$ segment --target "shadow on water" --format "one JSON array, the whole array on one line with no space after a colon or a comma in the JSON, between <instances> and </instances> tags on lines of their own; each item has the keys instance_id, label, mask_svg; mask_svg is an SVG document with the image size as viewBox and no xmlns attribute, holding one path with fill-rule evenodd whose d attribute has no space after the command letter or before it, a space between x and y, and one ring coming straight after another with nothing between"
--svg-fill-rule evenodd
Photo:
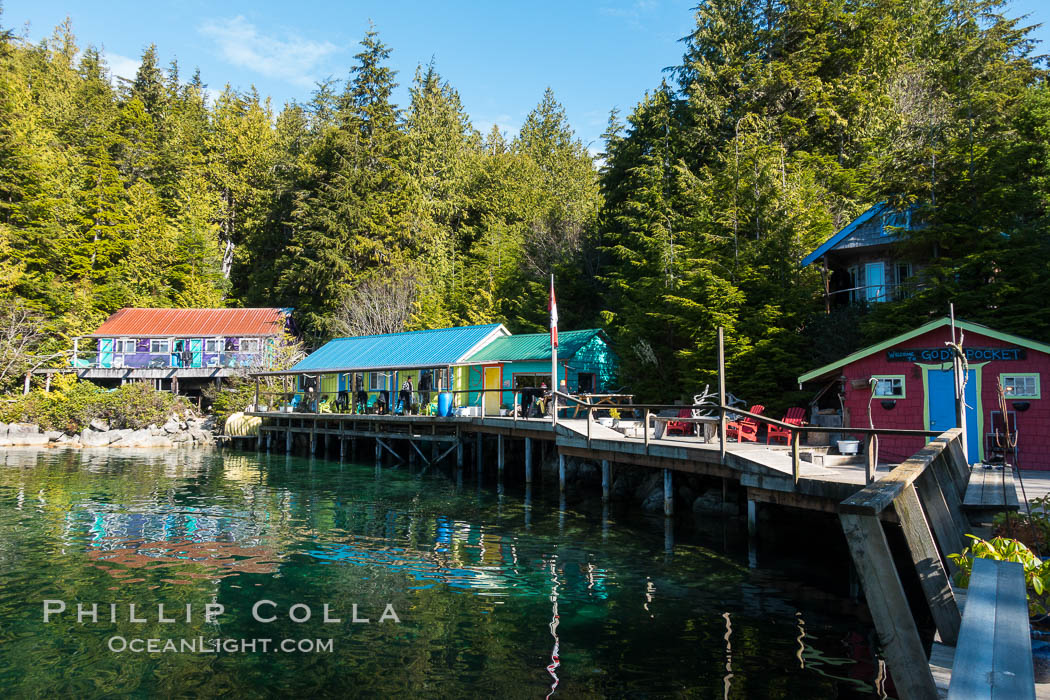
<instances>
[{"instance_id":1,"label":"shadow on water","mask_svg":"<svg viewBox=\"0 0 1050 700\"><path fill-rule=\"evenodd\" d=\"M784 567L748 568L746 528L733 518L681 519L673 526L588 499L568 503L549 492L433 468L388 467L234 451L105 451L7 450L0 455L0 682L18 696L174 695L260 697L295 695L577 697L695 695L705 697L879 697L885 671L873 650L874 630L847 598ZM224 650L219 653L111 651L114 639L202 640L321 640L321 651ZM68 609L43 623L45 599L65 601ZM96 615L77 620L76 602L97 604ZM204 616L207 604L225 608L213 621Z\"/></svg>"}]
</instances>

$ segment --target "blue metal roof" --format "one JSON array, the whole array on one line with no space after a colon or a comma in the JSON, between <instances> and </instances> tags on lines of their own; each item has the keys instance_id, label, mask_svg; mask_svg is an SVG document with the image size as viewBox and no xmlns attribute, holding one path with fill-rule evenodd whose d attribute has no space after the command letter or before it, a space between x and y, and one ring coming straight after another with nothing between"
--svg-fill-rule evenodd
<instances>
[{"instance_id":1,"label":"blue metal roof","mask_svg":"<svg viewBox=\"0 0 1050 700\"><path fill-rule=\"evenodd\" d=\"M509 333L501 323L475 326L425 330L378 335L349 337L333 339L288 370L289 373L308 371L362 371L400 369L433 368L451 365L495 339Z\"/></svg>"},{"instance_id":2,"label":"blue metal roof","mask_svg":"<svg viewBox=\"0 0 1050 700\"><path fill-rule=\"evenodd\" d=\"M840 243L856 230L860 226L876 215L882 212L886 207L887 202L883 201L878 203L870 208L849 224L831 237L815 250L803 259L801 263L801 267L805 267L822 256Z\"/></svg>"}]
</instances>

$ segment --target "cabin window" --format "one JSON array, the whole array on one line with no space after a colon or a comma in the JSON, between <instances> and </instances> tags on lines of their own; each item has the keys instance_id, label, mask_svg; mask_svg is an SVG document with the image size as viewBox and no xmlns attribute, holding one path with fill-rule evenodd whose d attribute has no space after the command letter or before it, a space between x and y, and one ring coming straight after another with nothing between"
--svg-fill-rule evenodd
<instances>
[{"instance_id":1,"label":"cabin window","mask_svg":"<svg viewBox=\"0 0 1050 700\"><path fill-rule=\"evenodd\" d=\"M114 352L128 354L134 353L136 349L136 341L133 339L116 339L114 342Z\"/></svg>"},{"instance_id":2,"label":"cabin window","mask_svg":"<svg viewBox=\"0 0 1050 700\"><path fill-rule=\"evenodd\" d=\"M885 265L881 262L875 263L867 263L865 266L865 301L873 303L886 301L885 286Z\"/></svg>"},{"instance_id":3,"label":"cabin window","mask_svg":"<svg viewBox=\"0 0 1050 700\"><path fill-rule=\"evenodd\" d=\"M166 354L170 352L170 341L167 339L151 339L150 344L150 354Z\"/></svg>"},{"instance_id":4,"label":"cabin window","mask_svg":"<svg viewBox=\"0 0 1050 700\"><path fill-rule=\"evenodd\" d=\"M380 372L369 372L369 390L382 390L387 388L387 378L385 374Z\"/></svg>"},{"instance_id":5,"label":"cabin window","mask_svg":"<svg viewBox=\"0 0 1050 700\"><path fill-rule=\"evenodd\" d=\"M1007 399L1040 399L1040 390L1039 373L1016 373L1014 374L1000 374L1000 381Z\"/></svg>"},{"instance_id":6,"label":"cabin window","mask_svg":"<svg viewBox=\"0 0 1050 700\"><path fill-rule=\"evenodd\" d=\"M245 353L259 353L259 339L255 338L246 339L241 339L240 348L240 352Z\"/></svg>"},{"instance_id":7,"label":"cabin window","mask_svg":"<svg viewBox=\"0 0 1050 700\"><path fill-rule=\"evenodd\" d=\"M905 379L904 375L878 375L872 377L876 382L874 392L874 398L881 398L892 399L905 398Z\"/></svg>"},{"instance_id":8,"label":"cabin window","mask_svg":"<svg viewBox=\"0 0 1050 700\"><path fill-rule=\"evenodd\" d=\"M223 350L223 339L218 338L205 339L205 352L210 353L221 353Z\"/></svg>"}]
</instances>

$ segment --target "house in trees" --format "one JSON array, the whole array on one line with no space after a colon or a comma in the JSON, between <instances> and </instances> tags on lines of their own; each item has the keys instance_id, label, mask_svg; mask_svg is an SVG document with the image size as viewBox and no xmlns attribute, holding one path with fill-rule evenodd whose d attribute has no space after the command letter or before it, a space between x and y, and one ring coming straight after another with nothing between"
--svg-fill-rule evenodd
<instances>
[{"instance_id":1,"label":"house in trees","mask_svg":"<svg viewBox=\"0 0 1050 700\"><path fill-rule=\"evenodd\" d=\"M870 208L831 237L801 261L803 267L813 264L820 265L824 282L826 306L871 304L899 300L909 295L914 288L921 266L920 260L902 257L897 246L901 233L916 229L921 224L913 219L913 207L899 212L885 202L880 202Z\"/></svg>"},{"instance_id":2,"label":"house in trees","mask_svg":"<svg viewBox=\"0 0 1050 700\"><path fill-rule=\"evenodd\" d=\"M266 368L274 348L285 333L292 331L290 309L272 308L222 309L170 309L124 308L114 313L92 334L75 340L73 364L79 378L105 386L114 386L130 381L151 381L156 388L196 395L204 385L252 369Z\"/></svg>"}]
</instances>

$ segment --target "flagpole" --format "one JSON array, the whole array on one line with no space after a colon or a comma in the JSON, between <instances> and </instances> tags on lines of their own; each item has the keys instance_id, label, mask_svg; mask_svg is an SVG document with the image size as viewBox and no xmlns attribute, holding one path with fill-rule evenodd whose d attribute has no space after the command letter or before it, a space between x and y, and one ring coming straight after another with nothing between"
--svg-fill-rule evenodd
<instances>
[{"instance_id":1,"label":"flagpole","mask_svg":"<svg viewBox=\"0 0 1050 700\"><path fill-rule=\"evenodd\" d=\"M551 316L552 370L552 395L551 400L552 414L552 424L556 426L558 417L557 410L558 401L557 397L558 383L557 358L558 354L557 350L556 333L557 314L556 309L556 300L554 294L554 277L551 273L550 292Z\"/></svg>"}]
</instances>

